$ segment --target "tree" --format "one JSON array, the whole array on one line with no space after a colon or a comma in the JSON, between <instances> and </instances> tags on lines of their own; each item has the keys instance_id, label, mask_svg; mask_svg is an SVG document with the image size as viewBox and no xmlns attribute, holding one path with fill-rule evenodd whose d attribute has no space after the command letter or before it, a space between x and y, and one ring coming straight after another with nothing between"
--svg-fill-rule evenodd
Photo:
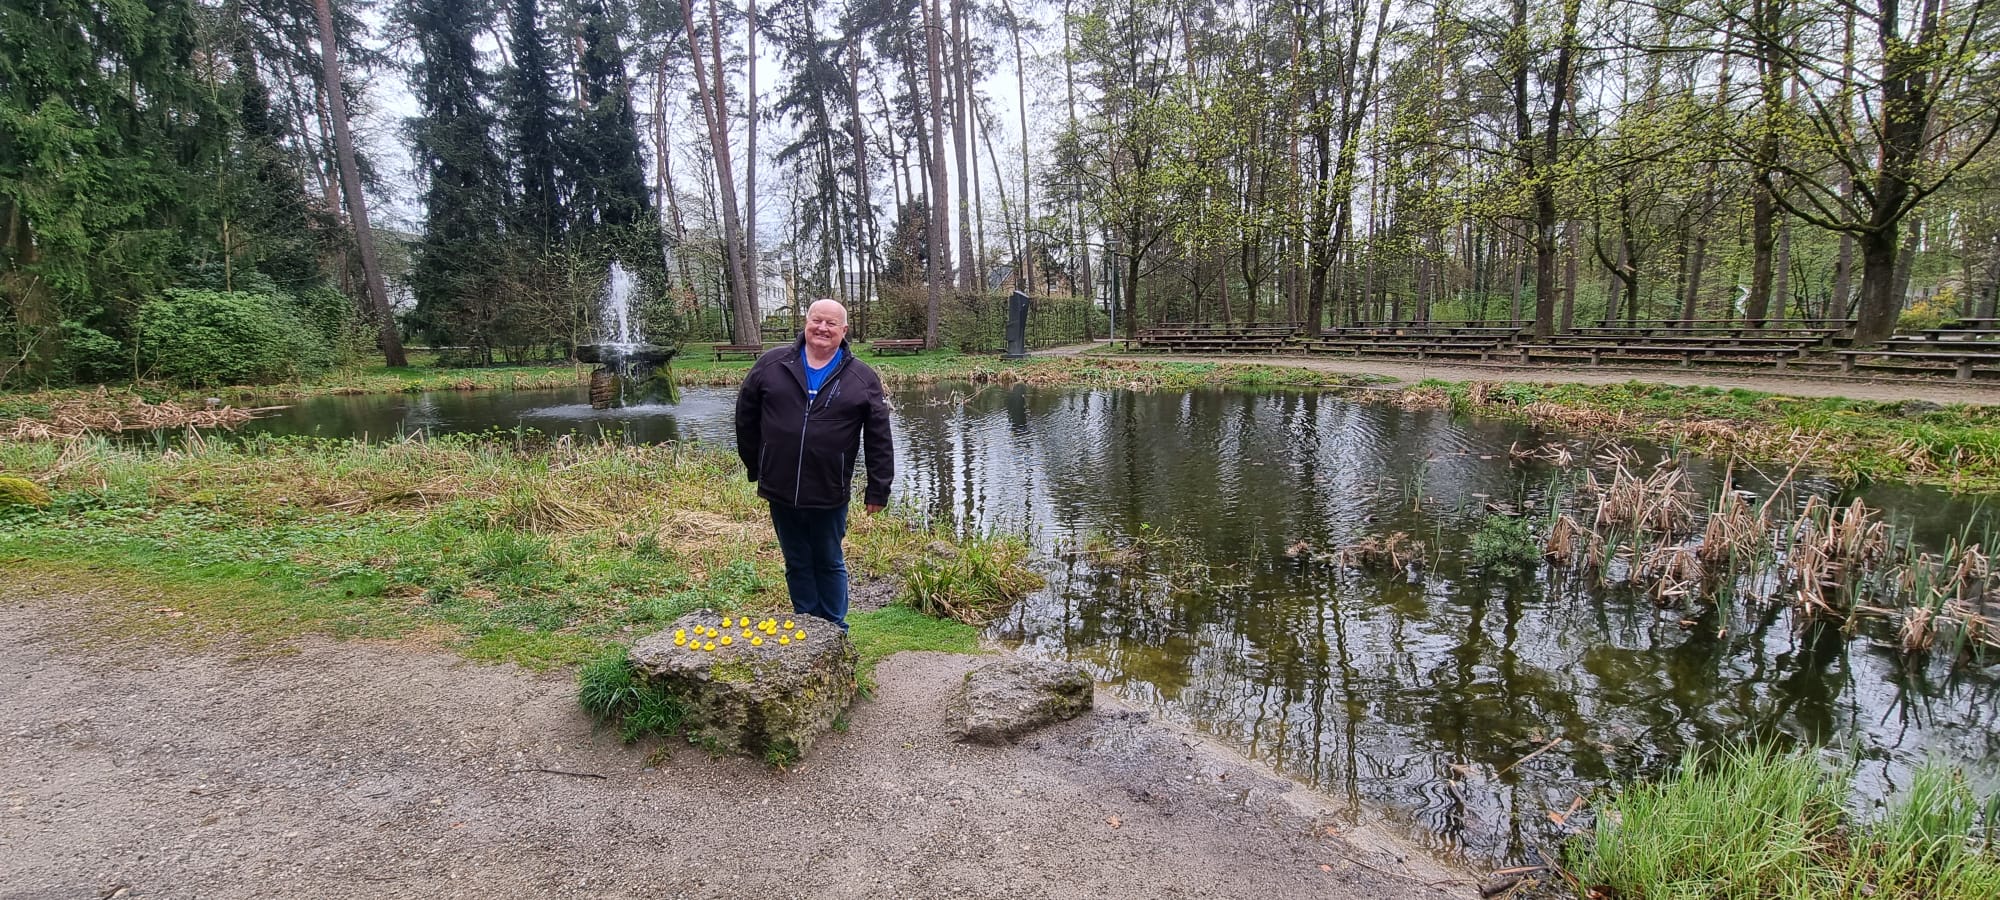
<instances>
[{"instance_id":1,"label":"tree","mask_svg":"<svg viewBox=\"0 0 2000 900\"><path fill-rule=\"evenodd\" d=\"M388 365L399 367L408 364L394 316L389 304L376 251L347 114L344 88L342 84L331 0L315 0L321 48L322 80L335 141L341 186L370 304L379 324L379 344Z\"/></svg>"},{"instance_id":2,"label":"tree","mask_svg":"<svg viewBox=\"0 0 2000 900\"><path fill-rule=\"evenodd\" d=\"M505 170L494 145L495 122L482 101L485 77L478 65L472 39L479 26L472 6L451 0L408 0L401 13L422 56L412 73L422 115L408 124L424 189L424 232L417 245L412 281L417 325L438 342L468 344L490 362L496 323L503 313L504 300L493 290L503 227Z\"/></svg>"}]
</instances>

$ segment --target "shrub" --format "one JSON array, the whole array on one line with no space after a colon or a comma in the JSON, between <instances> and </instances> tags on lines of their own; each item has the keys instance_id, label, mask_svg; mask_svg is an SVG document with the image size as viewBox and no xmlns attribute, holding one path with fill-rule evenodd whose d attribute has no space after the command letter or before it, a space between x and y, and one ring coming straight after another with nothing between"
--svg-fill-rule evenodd
<instances>
[{"instance_id":1,"label":"shrub","mask_svg":"<svg viewBox=\"0 0 2000 900\"><path fill-rule=\"evenodd\" d=\"M1948 322L1956 321L1959 317L1957 311L1958 300L1955 291L1944 289L1917 301L1899 315L1896 327L1898 331L1915 332L1938 327Z\"/></svg>"},{"instance_id":2,"label":"shrub","mask_svg":"<svg viewBox=\"0 0 2000 900\"><path fill-rule=\"evenodd\" d=\"M331 349L326 339L299 317L288 302L271 295L201 290L173 289L141 306L135 323L143 370L163 379L190 386L262 383L326 371L331 365Z\"/></svg>"},{"instance_id":3,"label":"shrub","mask_svg":"<svg viewBox=\"0 0 2000 900\"><path fill-rule=\"evenodd\" d=\"M126 369L128 362L123 345L116 339L80 322L71 320L63 322L62 351L59 363L64 379L71 382L98 382L114 377Z\"/></svg>"}]
</instances>

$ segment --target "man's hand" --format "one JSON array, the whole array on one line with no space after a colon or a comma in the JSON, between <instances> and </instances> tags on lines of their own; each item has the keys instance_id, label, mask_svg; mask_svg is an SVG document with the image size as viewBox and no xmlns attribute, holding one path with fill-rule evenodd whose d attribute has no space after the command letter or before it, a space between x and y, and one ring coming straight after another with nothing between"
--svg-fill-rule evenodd
<instances>
[{"instance_id":1,"label":"man's hand","mask_svg":"<svg viewBox=\"0 0 2000 900\"><path fill-rule=\"evenodd\" d=\"M868 515L875 515L879 513L885 508L885 504L871 504L865 504L865 508Z\"/></svg>"}]
</instances>

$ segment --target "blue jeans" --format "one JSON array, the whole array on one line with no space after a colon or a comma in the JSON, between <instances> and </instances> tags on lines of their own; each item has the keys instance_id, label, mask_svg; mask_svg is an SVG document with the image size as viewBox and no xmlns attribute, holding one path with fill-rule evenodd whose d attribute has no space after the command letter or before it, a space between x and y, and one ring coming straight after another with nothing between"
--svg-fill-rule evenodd
<instances>
[{"instance_id":1,"label":"blue jeans","mask_svg":"<svg viewBox=\"0 0 2000 900\"><path fill-rule=\"evenodd\" d=\"M773 501L770 505L772 520L785 563L786 580L795 613L819 617L846 629L845 615L848 607L848 580L842 545L847 523L847 507L823 508L804 508Z\"/></svg>"}]
</instances>

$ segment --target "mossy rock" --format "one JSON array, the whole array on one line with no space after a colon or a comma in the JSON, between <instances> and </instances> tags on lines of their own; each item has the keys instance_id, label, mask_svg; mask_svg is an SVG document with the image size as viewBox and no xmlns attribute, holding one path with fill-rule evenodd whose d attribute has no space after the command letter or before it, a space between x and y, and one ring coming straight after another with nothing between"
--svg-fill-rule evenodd
<instances>
[{"instance_id":1,"label":"mossy rock","mask_svg":"<svg viewBox=\"0 0 2000 900\"><path fill-rule=\"evenodd\" d=\"M0 475L0 509L18 506L25 506L40 509L45 508L51 503L51 497L47 490L29 479L14 476Z\"/></svg>"},{"instance_id":2,"label":"mossy rock","mask_svg":"<svg viewBox=\"0 0 2000 900\"><path fill-rule=\"evenodd\" d=\"M858 654L848 635L832 623L804 616L779 616L795 620L794 633L802 629L807 637L781 645L769 634L761 646L752 646L735 626L731 644L708 651L674 643L675 634L718 625L721 615L705 608L685 615L660 632L636 643L628 654L635 672L678 702L686 710L682 728L692 742L720 752L739 753L785 766L803 757L851 703L857 691L856 670Z\"/></svg>"}]
</instances>

